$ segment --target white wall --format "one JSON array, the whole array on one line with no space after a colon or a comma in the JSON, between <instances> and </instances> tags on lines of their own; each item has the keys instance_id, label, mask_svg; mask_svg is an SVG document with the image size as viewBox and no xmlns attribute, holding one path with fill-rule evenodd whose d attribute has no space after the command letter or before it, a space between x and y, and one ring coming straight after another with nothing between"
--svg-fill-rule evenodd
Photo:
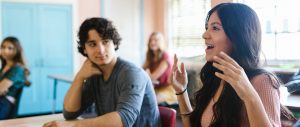
<instances>
[{"instance_id":1,"label":"white wall","mask_svg":"<svg viewBox=\"0 0 300 127\"><path fill-rule=\"evenodd\" d=\"M134 63L138 65L138 66L142 66L141 59L141 54L140 50L141 46L140 41L141 36L140 25L140 0L104 0L104 13L104 18L106 18L112 21L119 33L122 38L122 40L118 50L117 51L117 55L126 60Z\"/></svg>"}]
</instances>

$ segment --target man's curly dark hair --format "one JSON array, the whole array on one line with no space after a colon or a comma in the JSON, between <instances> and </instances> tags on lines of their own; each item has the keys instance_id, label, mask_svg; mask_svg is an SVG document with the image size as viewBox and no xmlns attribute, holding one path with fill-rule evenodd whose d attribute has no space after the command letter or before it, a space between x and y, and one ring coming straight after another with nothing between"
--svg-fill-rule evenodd
<instances>
[{"instance_id":1,"label":"man's curly dark hair","mask_svg":"<svg viewBox=\"0 0 300 127\"><path fill-rule=\"evenodd\" d=\"M116 46L118 46L114 49L117 50L122 39L118 33L116 28L113 26L112 22L106 19L102 18L91 18L85 20L80 27L78 34L79 41L78 42L78 50L82 55L87 57L87 54L84 54L85 44L87 41L89 37L88 34L89 31L94 29L95 30L97 31L99 35L103 40L107 39L111 39Z\"/></svg>"}]
</instances>

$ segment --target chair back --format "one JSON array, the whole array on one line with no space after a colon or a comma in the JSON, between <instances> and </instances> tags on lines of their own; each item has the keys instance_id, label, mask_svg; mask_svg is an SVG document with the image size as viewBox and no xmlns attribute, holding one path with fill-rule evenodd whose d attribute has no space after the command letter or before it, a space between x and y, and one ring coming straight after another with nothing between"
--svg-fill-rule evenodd
<instances>
[{"instance_id":1,"label":"chair back","mask_svg":"<svg viewBox=\"0 0 300 127\"><path fill-rule=\"evenodd\" d=\"M164 107L158 106L160 114L161 123L162 127L175 127L176 125L176 110L175 110L171 108Z\"/></svg>"},{"instance_id":2,"label":"chair back","mask_svg":"<svg viewBox=\"0 0 300 127\"><path fill-rule=\"evenodd\" d=\"M24 87L23 87L19 89L16 96L15 101L15 103L12 109L11 110L8 118L11 119L18 118L18 113L19 105L21 97L22 92Z\"/></svg>"}]
</instances>

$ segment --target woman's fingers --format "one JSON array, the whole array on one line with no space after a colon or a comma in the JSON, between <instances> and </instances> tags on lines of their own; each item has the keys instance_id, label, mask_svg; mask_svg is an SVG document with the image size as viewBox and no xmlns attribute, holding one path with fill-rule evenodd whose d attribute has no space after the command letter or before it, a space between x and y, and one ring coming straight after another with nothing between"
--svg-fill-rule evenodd
<instances>
[{"instance_id":1,"label":"woman's fingers","mask_svg":"<svg viewBox=\"0 0 300 127\"><path fill-rule=\"evenodd\" d=\"M172 72L181 73L182 69L179 68L177 62L178 64L178 59L176 54L174 54L174 63L172 68Z\"/></svg>"},{"instance_id":2,"label":"woman's fingers","mask_svg":"<svg viewBox=\"0 0 300 127\"><path fill-rule=\"evenodd\" d=\"M215 75L220 78L224 80L230 84L231 85L235 84L235 80L234 80L230 77L226 75L216 72L215 71Z\"/></svg>"},{"instance_id":3,"label":"woman's fingers","mask_svg":"<svg viewBox=\"0 0 300 127\"><path fill-rule=\"evenodd\" d=\"M175 81L176 79L176 73L175 72L171 72L173 73L172 80Z\"/></svg>"},{"instance_id":4,"label":"woman's fingers","mask_svg":"<svg viewBox=\"0 0 300 127\"><path fill-rule=\"evenodd\" d=\"M175 71L177 64L177 57L175 53L174 56L174 63L172 68L172 72L176 72Z\"/></svg>"},{"instance_id":5,"label":"woman's fingers","mask_svg":"<svg viewBox=\"0 0 300 127\"><path fill-rule=\"evenodd\" d=\"M186 73L185 67L183 61L181 64L181 75L185 75Z\"/></svg>"},{"instance_id":6,"label":"woman's fingers","mask_svg":"<svg viewBox=\"0 0 300 127\"><path fill-rule=\"evenodd\" d=\"M173 80L170 82L173 82L177 80L180 80L184 75L185 77L186 73L185 67L183 61L181 64L179 69L179 66L177 65L178 59L176 54L174 54L174 63L172 68L171 77L170 75L170 80Z\"/></svg>"},{"instance_id":7,"label":"woman's fingers","mask_svg":"<svg viewBox=\"0 0 300 127\"><path fill-rule=\"evenodd\" d=\"M231 69L232 71L237 72L238 69L230 63L228 62L223 59L219 58L218 56L214 56L213 59L218 63L221 65L222 65Z\"/></svg>"},{"instance_id":8,"label":"woman's fingers","mask_svg":"<svg viewBox=\"0 0 300 127\"><path fill-rule=\"evenodd\" d=\"M5 95L10 91L7 89L5 89L4 94Z\"/></svg>"},{"instance_id":9,"label":"woman's fingers","mask_svg":"<svg viewBox=\"0 0 300 127\"><path fill-rule=\"evenodd\" d=\"M223 71L224 74L230 77L235 79L236 78L238 77L236 73L229 68L219 64L215 63L213 63L213 66L222 71Z\"/></svg>"},{"instance_id":10,"label":"woman's fingers","mask_svg":"<svg viewBox=\"0 0 300 127\"><path fill-rule=\"evenodd\" d=\"M173 73L172 70L169 78L169 83L173 84L171 83L173 83L172 79L173 81Z\"/></svg>"},{"instance_id":11,"label":"woman's fingers","mask_svg":"<svg viewBox=\"0 0 300 127\"><path fill-rule=\"evenodd\" d=\"M220 55L224 60L228 62L232 65L238 69L242 69L241 68L238 63L225 53L222 51L221 50Z\"/></svg>"}]
</instances>

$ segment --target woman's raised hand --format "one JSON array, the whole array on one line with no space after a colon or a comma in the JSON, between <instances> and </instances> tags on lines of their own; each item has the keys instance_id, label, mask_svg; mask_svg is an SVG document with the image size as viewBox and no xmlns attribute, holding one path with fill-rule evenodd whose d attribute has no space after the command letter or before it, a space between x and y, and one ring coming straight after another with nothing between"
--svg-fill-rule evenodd
<instances>
[{"instance_id":1,"label":"woman's raised hand","mask_svg":"<svg viewBox=\"0 0 300 127\"><path fill-rule=\"evenodd\" d=\"M178 60L177 56L176 55L175 53L174 55L174 63L172 69L171 76L170 74L169 82L176 92L176 94L182 93L186 88L187 87L187 83L188 83L186 71L184 65L183 61L180 66L180 70L177 64Z\"/></svg>"},{"instance_id":2,"label":"woman's raised hand","mask_svg":"<svg viewBox=\"0 0 300 127\"><path fill-rule=\"evenodd\" d=\"M249 80L244 70L241 66L237 65L239 64L229 56L223 52L220 52L220 54L221 58L216 56L215 56L212 58L216 61L213 63L213 66L222 71L223 71L223 74L216 72L216 76L224 80L230 84L234 89L239 96L243 101L246 101L250 99L257 94L255 90Z\"/></svg>"}]
</instances>

